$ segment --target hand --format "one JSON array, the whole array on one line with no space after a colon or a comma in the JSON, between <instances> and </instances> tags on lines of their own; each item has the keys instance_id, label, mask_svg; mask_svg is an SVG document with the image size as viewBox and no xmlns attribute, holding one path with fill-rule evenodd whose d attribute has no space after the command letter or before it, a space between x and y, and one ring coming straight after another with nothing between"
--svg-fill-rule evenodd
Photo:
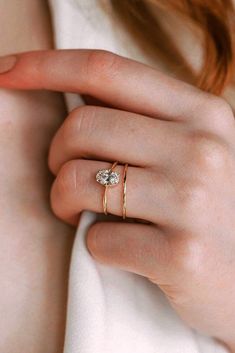
<instances>
[{"instance_id":1,"label":"hand","mask_svg":"<svg viewBox=\"0 0 235 353\"><path fill-rule=\"evenodd\" d=\"M0 77L0 85L7 88L28 89L44 89L75 92L92 96L110 106L85 106L74 109L55 136L51 146L49 164L56 177L51 194L52 207L58 217L70 223L76 223L78 214L85 209L103 213L102 202L103 188L94 180L97 170L109 167L114 160L130 164L127 176L127 216L146 220L152 224L142 224L121 222L97 223L92 226L87 236L88 247L94 258L103 263L131 271L146 277L162 289L175 309L189 325L224 342L231 350L235 351L235 182L235 125L232 110L224 100L201 91L189 85L164 75L144 65L104 51L73 50L69 51L33 52L19 55L14 69ZM122 185L109 189L109 212L115 215L122 215ZM120 166L115 169L121 172L124 167Z\"/></svg>"}]
</instances>

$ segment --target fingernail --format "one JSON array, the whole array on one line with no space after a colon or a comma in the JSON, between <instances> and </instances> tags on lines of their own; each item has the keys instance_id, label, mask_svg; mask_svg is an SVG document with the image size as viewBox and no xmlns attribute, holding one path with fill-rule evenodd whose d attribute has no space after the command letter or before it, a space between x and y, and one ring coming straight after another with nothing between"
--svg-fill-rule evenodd
<instances>
[{"instance_id":1,"label":"fingernail","mask_svg":"<svg viewBox=\"0 0 235 353\"><path fill-rule=\"evenodd\" d=\"M11 70L15 66L17 59L17 57L13 55L8 55L10 56L0 56L0 74L6 73Z\"/></svg>"}]
</instances>

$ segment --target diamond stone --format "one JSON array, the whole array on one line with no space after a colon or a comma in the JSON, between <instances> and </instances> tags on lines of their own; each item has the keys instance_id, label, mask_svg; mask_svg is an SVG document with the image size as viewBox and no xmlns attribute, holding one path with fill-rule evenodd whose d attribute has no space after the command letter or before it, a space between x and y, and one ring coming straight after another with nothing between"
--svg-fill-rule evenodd
<instances>
[{"instance_id":1,"label":"diamond stone","mask_svg":"<svg viewBox=\"0 0 235 353\"><path fill-rule=\"evenodd\" d=\"M98 173L96 175L96 181L102 185L106 186L110 186L118 184L120 179L120 173L113 171L110 169L105 169L98 171Z\"/></svg>"}]
</instances>

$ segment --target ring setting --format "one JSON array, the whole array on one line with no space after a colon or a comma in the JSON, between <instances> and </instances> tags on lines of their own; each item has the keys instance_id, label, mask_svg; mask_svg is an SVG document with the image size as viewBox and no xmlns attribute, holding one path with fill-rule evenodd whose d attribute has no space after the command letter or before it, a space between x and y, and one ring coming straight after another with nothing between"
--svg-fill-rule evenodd
<instances>
[{"instance_id":1,"label":"ring setting","mask_svg":"<svg viewBox=\"0 0 235 353\"><path fill-rule=\"evenodd\" d=\"M118 184L120 180L120 173L117 172L112 170L113 169L102 169L101 171L100 169L96 175L96 181L102 185L105 186L113 186Z\"/></svg>"},{"instance_id":2,"label":"ring setting","mask_svg":"<svg viewBox=\"0 0 235 353\"><path fill-rule=\"evenodd\" d=\"M114 170L117 165L118 165L118 161L117 161L112 164L111 168L107 169L102 169L97 172L96 177L96 181L100 184L105 187L103 197L103 206L104 214L108 216L107 201L107 193L110 186L114 186L120 183L120 173ZM123 173L122 184L123 188L122 195L122 214L124 220L126 217L127 200L126 185L127 174L128 164L126 163L124 167Z\"/></svg>"}]
</instances>

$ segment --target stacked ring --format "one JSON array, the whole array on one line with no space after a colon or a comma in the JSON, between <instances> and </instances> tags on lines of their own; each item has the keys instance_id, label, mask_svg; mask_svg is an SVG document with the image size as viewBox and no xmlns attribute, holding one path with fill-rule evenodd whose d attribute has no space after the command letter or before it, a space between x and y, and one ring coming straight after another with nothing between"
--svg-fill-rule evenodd
<instances>
[{"instance_id":1,"label":"stacked ring","mask_svg":"<svg viewBox=\"0 0 235 353\"><path fill-rule=\"evenodd\" d=\"M109 186L113 186L118 184L120 180L120 173L114 171L114 168L118 165L117 161L112 164L112 165L110 169L103 169L98 171L96 175L96 181L102 185L106 187L105 188L103 196L103 206L104 214L108 216L107 197L107 193ZM122 208L122 216L124 220L126 217L127 202L126 197L126 183L128 164L125 164L123 174L123 192L122 199L123 203Z\"/></svg>"},{"instance_id":2,"label":"stacked ring","mask_svg":"<svg viewBox=\"0 0 235 353\"><path fill-rule=\"evenodd\" d=\"M120 180L120 173L114 171L114 169L117 165L118 163L117 161L113 163L110 169L105 169L99 170L97 174L96 175L96 181L105 187L103 198L103 206L104 214L107 215L108 215L107 204L107 195L108 187L113 186L118 184Z\"/></svg>"},{"instance_id":3,"label":"stacked ring","mask_svg":"<svg viewBox=\"0 0 235 353\"><path fill-rule=\"evenodd\" d=\"M125 164L124 168L123 177L123 205L122 214L124 220L126 217L127 202L126 199L126 184L127 174L128 164Z\"/></svg>"}]
</instances>

